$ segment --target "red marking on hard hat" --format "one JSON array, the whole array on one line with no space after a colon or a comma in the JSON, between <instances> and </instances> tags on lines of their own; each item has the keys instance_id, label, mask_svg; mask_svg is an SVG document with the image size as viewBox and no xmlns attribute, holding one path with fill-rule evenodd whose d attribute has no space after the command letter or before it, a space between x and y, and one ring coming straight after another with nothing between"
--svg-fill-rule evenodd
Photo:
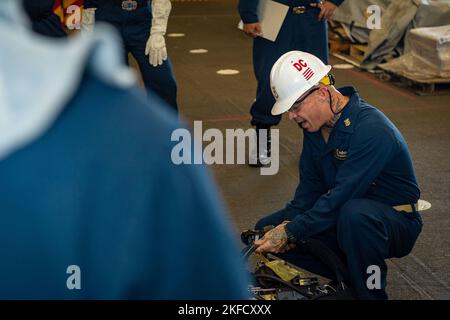
<instances>
[{"instance_id":1,"label":"red marking on hard hat","mask_svg":"<svg viewBox=\"0 0 450 320\"><path fill-rule=\"evenodd\" d=\"M298 71L302 71L303 66L304 67L307 67L307 63L305 62L301 59L299 59L298 62L293 64L293 65Z\"/></svg>"},{"instance_id":2,"label":"red marking on hard hat","mask_svg":"<svg viewBox=\"0 0 450 320\"><path fill-rule=\"evenodd\" d=\"M310 79L314 74L314 73L311 68L308 67L303 73L303 75L306 80L310 80Z\"/></svg>"}]
</instances>

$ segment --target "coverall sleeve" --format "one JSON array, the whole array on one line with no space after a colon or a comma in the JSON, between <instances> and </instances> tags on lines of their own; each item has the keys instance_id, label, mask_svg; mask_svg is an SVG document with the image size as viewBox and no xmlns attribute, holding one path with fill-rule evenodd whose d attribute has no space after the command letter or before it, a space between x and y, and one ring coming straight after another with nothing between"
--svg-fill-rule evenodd
<instances>
[{"instance_id":1,"label":"coverall sleeve","mask_svg":"<svg viewBox=\"0 0 450 320\"><path fill-rule=\"evenodd\" d=\"M319 197L327 191L325 186L322 182L320 174L316 164L313 159L312 142L310 137L306 134L305 135L299 165L299 169L300 179L293 200L288 203L286 207L282 209L285 220L292 220L296 216L312 208Z\"/></svg>"},{"instance_id":2,"label":"coverall sleeve","mask_svg":"<svg viewBox=\"0 0 450 320\"><path fill-rule=\"evenodd\" d=\"M245 24L258 22L257 9L259 2L259 0L240 0L238 6L238 10L241 18Z\"/></svg>"},{"instance_id":3,"label":"coverall sleeve","mask_svg":"<svg viewBox=\"0 0 450 320\"><path fill-rule=\"evenodd\" d=\"M397 141L391 131L374 127L367 127L351 137L348 153L348 157L338 170L336 175L335 186L326 193L319 197L312 208L303 214L298 216L287 225L288 230L298 239L304 239L324 231L333 227L336 223L340 207L349 200L363 196L391 158L397 147Z\"/></svg>"}]
</instances>

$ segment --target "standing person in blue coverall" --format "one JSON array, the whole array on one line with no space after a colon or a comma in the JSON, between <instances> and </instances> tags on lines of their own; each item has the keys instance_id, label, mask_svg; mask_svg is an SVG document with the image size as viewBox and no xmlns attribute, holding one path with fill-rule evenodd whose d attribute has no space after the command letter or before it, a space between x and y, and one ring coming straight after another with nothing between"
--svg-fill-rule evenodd
<instances>
[{"instance_id":1,"label":"standing person in blue coverall","mask_svg":"<svg viewBox=\"0 0 450 320\"><path fill-rule=\"evenodd\" d=\"M177 97L177 86L171 63L168 57L164 36L167 28L168 19L171 9L171 0L85 0L82 21L82 31L92 30L94 22L102 21L112 24L120 32L125 49L125 59L128 63L128 53L131 53L137 62L147 91L156 93L168 103L174 110L178 112Z\"/></svg>"},{"instance_id":2,"label":"standing person in blue coverall","mask_svg":"<svg viewBox=\"0 0 450 320\"><path fill-rule=\"evenodd\" d=\"M272 90L276 100L271 114L278 115L288 111L289 119L296 121L304 134L303 146L299 166L300 181L293 199L285 208L263 218L256 225L256 229L262 229L266 226L276 226L257 242L257 251L278 253L280 257L308 270L330 277L330 272L310 257L301 253L301 243L310 238L320 240L345 261L349 272L351 285L359 299L386 299L386 284L387 266L384 260L393 257L403 257L411 251L422 228L422 221L417 206L420 194L410 154L406 142L397 128L384 114L361 98L353 87L335 88L329 71L331 67L323 64L320 59L308 53L293 50L280 57L273 67L270 75ZM369 278L372 274L371 268L380 268L379 287L368 286Z\"/></svg>"},{"instance_id":3,"label":"standing person in blue coverall","mask_svg":"<svg viewBox=\"0 0 450 320\"><path fill-rule=\"evenodd\" d=\"M174 165L171 160L171 133L181 125L158 96L145 97L137 86L137 82L122 60L122 47L113 29L102 25L90 36L62 42L37 37L28 29L17 0L3 0L0 9L0 36L2 43L0 54L0 161L0 257L0 299L246 299L247 274L227 218L210 175L204 166ZM66 57L56 66L50 62L62 56Z\"/></svg>"},{"instance_id":4,"label":"standing person in blue coverall","mask_svg":"<svg viewBox=\"0 0 450 320\"><path fill-rule=\"evenodd\" d=\"M292 50L299 50L311 53L320 58L324 63L328 63L328 43L326 25L326 19L330 18L337 6L341 4L344 0L330 0L326 1L308 0L275 0L290 7L275 43L260 36L265 33L261 28L257 14L259 0L240 0L238 7L239 13L244 24L244 32L253 38L253 63L257 86L256 98L251 107L250 112L252 117L251 125L256 127L257 137L259 137L260 128L268 131L267 148L254 150L251 155L254 160L249 163L257 163L250 166L260 166L270 164L270 148L271 150L270 127L277 125L281 119L280 115L272 115L270 111L275 101L271 93L269 77L271 67L278 58L285 53ZM259 148L259 138L257 145Z\"/></svg>"},{"instance_id":5,"label":"standing person in blue coverall","mask_svg":"<svg viewBox=\"0 0 450 320\"><path fill-rule=\"evenodd\" d=\"M66 37L67 35L62 26L59 17L53 12L54 0L24 0L23 5L25 10L32 22L32 27L34 31L40 34L51 37L59 38Z\"/></svg>"}]
</instances>

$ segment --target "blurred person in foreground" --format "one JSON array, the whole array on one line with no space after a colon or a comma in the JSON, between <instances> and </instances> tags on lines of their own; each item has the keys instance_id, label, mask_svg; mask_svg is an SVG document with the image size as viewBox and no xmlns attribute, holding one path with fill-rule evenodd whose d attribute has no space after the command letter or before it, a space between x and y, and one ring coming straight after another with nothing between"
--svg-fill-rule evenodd
<instances>
[{"instance_id":1,"label":"blurred person in foreground","mask_svg":"<svg viewBox=\"0 0 450 320\"><path fill-rule=\"evenodd\" d=\"M0 136L0 209L2 220L0 227L0 257L0 299L246 299L247 275L228 221L210 176L203 166L175 166L171 160L171 132L179 126L174 112L170 112L160 98L143 96L128 68L121 64L122 54L118 38L112 30L100 27L88 38L77 37L69 41L52 41L32 33L17 0L4 0L0 9Z\"/></svg>"}]
</instances>

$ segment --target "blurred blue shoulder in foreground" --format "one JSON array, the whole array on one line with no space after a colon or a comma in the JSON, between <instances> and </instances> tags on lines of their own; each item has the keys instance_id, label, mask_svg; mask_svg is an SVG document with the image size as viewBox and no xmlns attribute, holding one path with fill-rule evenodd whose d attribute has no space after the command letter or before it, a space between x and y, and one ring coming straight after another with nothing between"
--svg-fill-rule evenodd
<instances>
[{"instance_id":1,"label":"blurred blue shoulder in foreground","mask_svg":"<svg viewBox=\"0 0 450 320\"><path fill-rule=\"evenodd\" d=\"M247 275L229 222L209 173L203 166L175 166L171 160L171 132L181 125L157 97L148 99L136 88L132 75L120 63L121 52L113 33L105 29L90 38L54 42L32 35L22 24L24 20L10 16L18 13L12 0L7 0L0 10L0 36L3 40L0 61L0 207L2 221L0 228L0 299L246 299Z\"/></svg>"}]
</instances>

